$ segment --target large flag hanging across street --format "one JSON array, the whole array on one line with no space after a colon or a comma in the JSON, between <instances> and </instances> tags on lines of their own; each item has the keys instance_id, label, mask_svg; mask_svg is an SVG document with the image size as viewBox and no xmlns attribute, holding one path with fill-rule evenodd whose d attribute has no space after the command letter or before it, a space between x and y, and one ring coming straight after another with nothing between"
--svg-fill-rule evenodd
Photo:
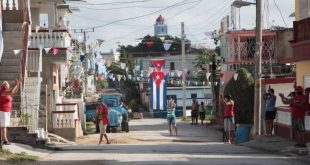
<instances>
[{"instance_id":1,"label":"large flag hanging across street","mask_svg":"<svg viewBox=\"0 0 310 165\"><path fill-rule=\"evenodd\" d=\"M2 58L4 45L2 44L4 44L3 41L3 37L2 30L3 32L2 27L2 21L3 23L2 18L2 5L0 5L0 63Z\"/></svg>"},{"instance_id":2,"label":"large flag hanging across street","mask_svg":"<svg viewBox=\"0 0 310 165\"><path fill-rule=\"evenodd\" d=\"M164 71L165 67L165 61L162 59L158 59L160 60L152 60L150 65L154 68L154 70L150 75L150 100L151 110L164 110L166 109L167 99L166 97L167 93L167 85L168 73L167 75Z\"/></svg>"}]
</instances>

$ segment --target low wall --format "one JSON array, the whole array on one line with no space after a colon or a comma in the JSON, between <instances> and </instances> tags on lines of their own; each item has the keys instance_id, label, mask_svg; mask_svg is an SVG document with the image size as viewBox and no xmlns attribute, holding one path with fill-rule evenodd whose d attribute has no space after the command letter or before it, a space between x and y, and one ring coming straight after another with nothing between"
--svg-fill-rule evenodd
<instances>
[{"instance_id":1,"label":"low wall","mask_svg":"<svg viewBox=\"0 0 310 165\"><path fill-rule=\"evenodd\" d=\"M277 107L277 113L278 113L274 123L274 129L275 135L277 135L287 139L295 140L296 142L296 132L292 129L291 120L291 112L290 107L286 106L280 106L282 107ZM305 140L306 142L310 142L310 117L308 113L305 118L305 127L306 131L305 136Z\"/></svg>"}]
</instances>

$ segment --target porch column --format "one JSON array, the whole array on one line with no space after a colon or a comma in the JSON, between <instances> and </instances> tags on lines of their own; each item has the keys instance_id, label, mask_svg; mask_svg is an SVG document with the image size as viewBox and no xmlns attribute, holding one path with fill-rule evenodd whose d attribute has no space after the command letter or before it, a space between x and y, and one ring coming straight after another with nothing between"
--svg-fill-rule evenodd
<instances>
[{"instance_id":1,"label":"porch column","mask_svg":"<svg viewBox=\"0 0 310 165\"><path fill-rule=\"evenodd\" d=\"M55 27L56 17L55 19L56 15L56 11L55 4L54 2L47 2L48 4L48 25L49 29L54 29Z\"/></svg>"}]
</instances>

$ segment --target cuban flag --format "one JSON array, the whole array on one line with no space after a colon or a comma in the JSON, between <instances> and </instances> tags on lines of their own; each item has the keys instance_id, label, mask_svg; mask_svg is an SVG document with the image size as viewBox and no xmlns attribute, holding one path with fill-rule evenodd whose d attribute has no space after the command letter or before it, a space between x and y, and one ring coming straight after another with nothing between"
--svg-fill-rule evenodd
<instances>
[{"instance_id":1,"label":"cuban flag","mask_svg":"<svg viewBox=\"0 0 310 165\"><path fill-rule=\"evenodd\" d=\"M150 99L150 106L152 111L155 110L164 110L166 109L167 99L166 97L167 93L167 85L168 75L166 71L165 70L165 62L163 59L159 59L157 60L152 60L150 66L155 69L154 70L151 74L150 72L150 94L151 92Z\"/></svg>"}]
</instances>

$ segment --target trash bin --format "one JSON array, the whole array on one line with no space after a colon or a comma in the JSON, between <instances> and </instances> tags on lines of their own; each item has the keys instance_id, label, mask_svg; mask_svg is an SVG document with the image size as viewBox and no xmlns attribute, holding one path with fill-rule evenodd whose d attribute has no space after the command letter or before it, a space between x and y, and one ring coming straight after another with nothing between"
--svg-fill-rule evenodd
<instances>
[{"instance_id":1,"label":"trash bin","mask_svg":"<svg viewBox=\"0 0 310 165\"><path fill-rule=\"evenodd\" d=\"M251 125L245 124L241 124L237 126L236 134L235 139L236 143L244 143L249 141L249 135L250 133Z\"/></svg>"}]
</instances>

